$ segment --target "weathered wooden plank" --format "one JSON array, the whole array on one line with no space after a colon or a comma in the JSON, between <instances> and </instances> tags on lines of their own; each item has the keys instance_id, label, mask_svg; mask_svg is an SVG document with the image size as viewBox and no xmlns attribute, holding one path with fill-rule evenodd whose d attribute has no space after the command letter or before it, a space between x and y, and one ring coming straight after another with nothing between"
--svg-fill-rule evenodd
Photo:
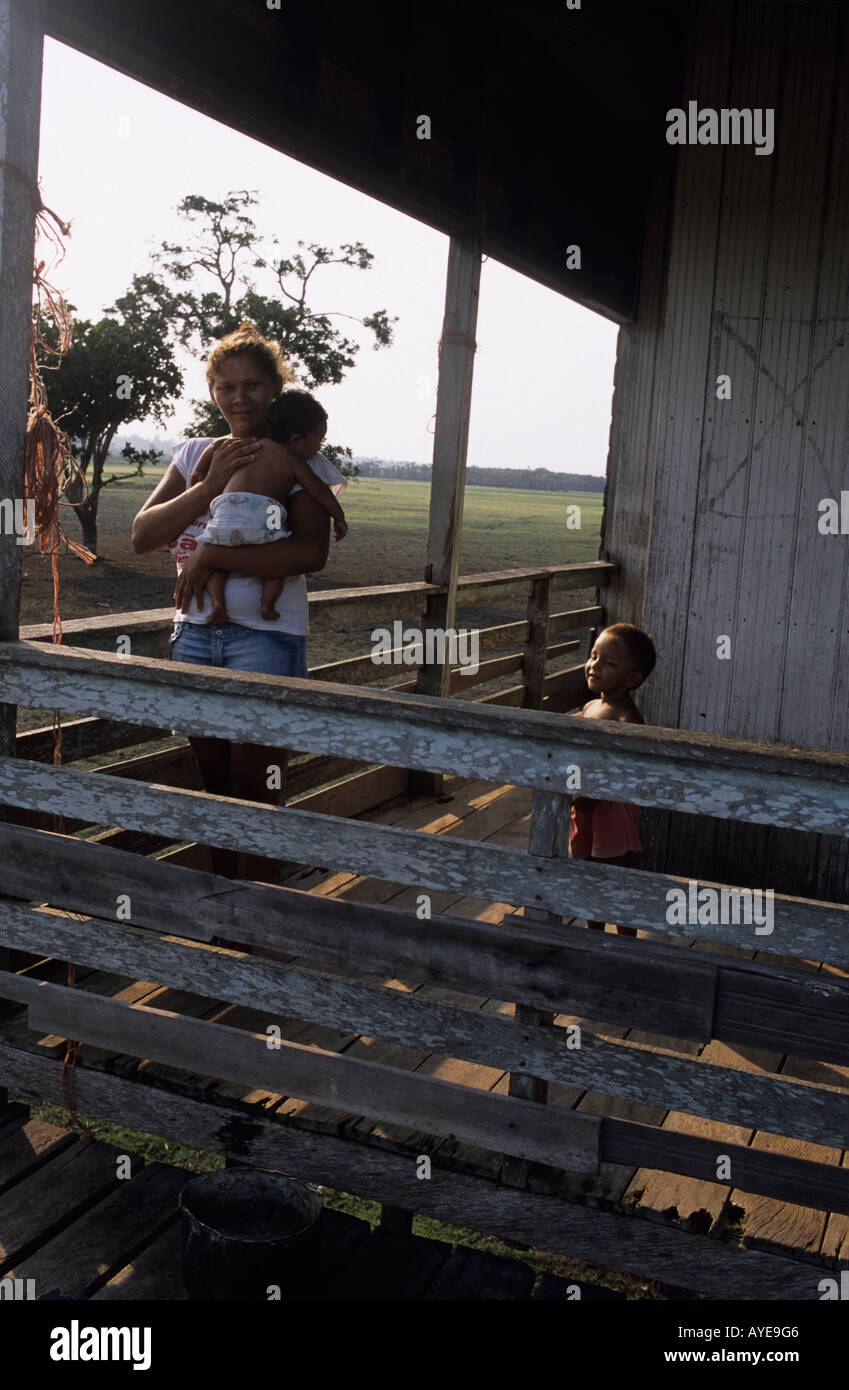
<instances>
[{"instance_id":1,"label":"weathered wooden plank","mask_svg":"<svg viewBox=\"0 0 849 1390\"><path fill-rule=\"evenodd\" d=\"M118 1170L119 1150L87 1140L77 1140L46 1164L17 1184L0 1199L0 1271L25 1258L59 1231L70 1225L79 1213L119 1185ZM42 1287L36 1290L41 1293L48 1291Z\"/></svg>"},{"instance_id":2,"label":"weathered wooden plank","mask_svg":"<svg viewBox=\"0 0 849 1390\"><path fill-rule=\"evenodd\" d=\"M219 953L193 951L126 926L79 922L3 904L2 937L30 941L53 955L105 965L144 979L161 979L209 998L220 998L267 1010L273 1023L281 1012L406 1044L413 1043L444 1055L458 1055L568 1084L584 1085L635 1100L647 1099L728 1122L744 1122L799 1137L839 1143L847 1124L847 1096L836 1090L709 1066L673 1055L611 1044L584 1031L579 1049L570 1047L560 1031L518 1026L509 1020L435 1004L362 985L345 987L311 971L283 970L272 961L222 959ZM499 976L499 994L508 993L574 1010L576 993L584 1016L592 1009L667 1031L673 1024L683 1034L710 1029L710 1007L700 1022L700 1011L713 997L714 974L695 970L684 993L684 977L671 972L664 990L665 948L639 966L641 946L610 939L612 945L629 949L611 952L603 937L589 943L586 932L571 930L574 945L558 948L558 939L529 925L517 932L474 922L459 923L468 929L467 985L475 980L473 961L491 957L525 962L515 970L513 990L504 975ZM418 949L420 963L401 966L404 974L456 979L459 971L441 949L433 952L436 968L427 971L428 952L411 936L410 953ZM0 975L0 996L30 1004L39 986L24 976ZM359 943L359 933L345 928L345 917L324 917L324 935ZM197 936L222 929L213 917L194 929ZM322 954L320 933L305 948L311 957ZM370 966L380 968L379 951L368 951ZM291 921L292 911L285 905L277 911ZM540 972L549 978L543 989L537 987ZM297 950L296 938L280 944ZM755 986L762 990L765 981L756 975ZM381 913L374 906L361 915Z\"/></svg>"},{"instance_id":3,"label":"weathered wooden plank","mask_svg":"<svg viewBox=\"0 0 849 1390\"><path fill-rule=\"evenodd\" d=\"M751 1001L774 998L782 1011L808 998L819 1011L818 983L790 969L718 958L714 953L683 956L678 948L597 940L570 926L547 930L512 920L504 924L439 916L439 902L430 902L435 915L425 927L414 913L418 894L412 890L407 910L379 907L370 888L367 907L292 889L242 884L70 839L12 827L0 827L3 890L26 899L33 891L31 862L40 863L39 892L56 905L105 917L113 913L129 882L134 885L125 920L205 941L214 934L295 953L340 966L360 966L364 941L374 968L396 976L484 991L487 995L566 1012L576 1009L698 1040L727 1024L736 1032L749 1013ZM467 833L478 824L489 833L500 830L509 808L502 796L466 822ZM786 986L807 985L801 997ZM433 952L422 950L426 940L434 943Z\"/></svg>"},{"instance_id":4,"label":"weathered wooden plank","mask_svg":"<svg viewBox=\"0 0 849 1390\"><path fill-rule=\"evenodd\" d=\"M68 645L88 648L90 641L99 650L117 650L118 637L125 636L130 638L131 651L141 654L134 640L144 635L165 633L173 626L173 608L130 611L116 614L94 615L62 621L63 639ZM53 631L52 622L21 627L21 640L41 642L52 642Z\"/></svg>"},{"instance_id":5,"label":"weathered wooden plank","mask_svg":"<svg viewBox=\"0 0 849 1390\"><path fill-rule=\"evenodd\" d=\"M62 723L62 758L65 763L168 736L168 730L145 727L123 721L85 718ZM54 732L52 725L17 735L16 756L43 762L53 762Z\"/></svg>"},{"instance_id":6,"label":"weathered wooden plank","mask_svg":"<svg viewBox=\"0 0 849 1390\"><path fill-rule=\"evenodd\" d=\"M411 583L406 585L392 585L344 590L330 590L309 594L309 617L311 630L316 633L334 631L340 628L372 628L399 619L421 619L426 611L428 595L435 591L432 585Z\"/></svg>"},{"instance_id":7,"label":"weathered wooden plank","mask_svg":"<svg viewBox=\"0 0 849 1390\"><path fill-rule=\"evenodd\" d=\"M160 1301L184 1301L189 1298L182 1278L181 1263L184 1242L181 1224L177 1219L166 1231L132 1259L131 1263L116 1272L108 1283L91 1296L91 1301L131 1300L135 1302Z\"/></svg>"},{"instance_id":8,"label":"weathered wooden plank","mask_svg":"<svg viewBox=\"0 0 849 1390\"><path fill-rule=\"evenodd\" d=\"M523 705L525 686L520 684L503 691L498 692L476 699L475 703L479 705L519 707Z\"/></svg>"},{"instance_id":9,"label":"weathered wooden plank","mask_svg":"<svg viewBox=\"0 0 849 1390\"><path fill-rule=\"evenodd\" d=\"M184 732L225 737L232 734L232 697L236 697L240 720L260 742L411 767L447 766L457 773L516 782L542 790L555 789L569 765L580 764L585 794L755 822L849 835L849 754L770 745L767 751L745 740L625 724L602 728L602 721L569 720L541 711L470 710L466 703L280 678L87 653L74 649L11 642L0 646L0 690L12 701L24 697L50 705L61 694L62 704L78 713L134 714L143 723L174 721Z\"/></svg>"},{"instance_id":10,"label":"weathered wooden plank","mask_svg":"<svg viewBox=\"0 0 849 1390\"><path fill-rule=\"evenodd\" d=\"M35 1278L37 1289L47 1292L57 1289L63 1294L86 1298L171 1225L175 1217L178 1193L186 1180L185 1171L152 1163L128 1180L119 1182L116 1190L73 1223L14 1267L14 1277ZM132 1116L126 1115L124 1123L133 1123Z\"/></svg>"},{"instance_id":11,"label":"weathered wooden plank","mask_svg":"<svg viewBox=\"0 0 849 1390\"><path fill-rule=\"evenodd\" d=\"M444 587L434 583L411 582L396 584L316 591L308 594L311 626L323 631L339 624L332 619L332 609L339 609L346 626L356 625L356 609L362 608L364 626L381 609L395 617L414 616L425 611L427 597ZM462 576L458 580L458 602L476 603L484 591L487 598L500 597L513 586L518 593L523 584L546 575L552 576L556 589L589 587L616 572L616 565L609 563L589 562L536 569L518 569ZM119 636L129 636L136 655L141 653L134 640L148 634L165 634L173 624L174 608L163 608L92 616L62 622L67 644L89 649L89 638L99 651L115 648ZM52 623L25 626L20 629L21 640L52 643Z\"/></svg>"},{"instance_id":12,"label":"weathered wooden plank","mask_svg":"<svg viewBox=\"0 0 849 1390\"><path fill-rule=\"evenodd\" d=\"M392 1123L415 1124L429 1131L578 1172L594 1172L598 1167L599 1120L548 1109L418 1073L410 1074L384 1065L281 1041L279 1047L268 1048L268 1034L256 1034L140 1005L130 1005L93 995L77 996L60 986L40 985L35 1003L29 1005L29 1027L105 1047L116 1048L176 1067L195 1067L202 1056L208 1075L252 1085L264 1085L272 1091Z\"/></svg>"},{"instance_id":13,"label":"weathered wooden plank","mask_svg":"<svg viewBox=\"0 0 849 1390\"><path fill-rule=\"evenodd\" d=\"M517 653L481 662L477 671L473 674L468 673L468 668L455 668L451 671L448 694L464 693L478 685L484 684L521 669L523 659L521 654Z\"/></svg>"},{"instance_id":14,"label":"weathered wooden plank","mask_svg":"<svg viewBox=\"0 0 849 1390\"><path fill-rule=\"evenodd\" d=\"M533 799L529 837L529 850L542 859L552 859L562 856L569 843L564 838L564 799L547 793L536 792ZM530 1073L513 1073L509 1082L509 1092L544 1105L548 1099L548 1086L544 1080ZM517 1024L540 1025L552 1025L555 1012L538 1010L516 1001L515 1016ZM558 925L559 921L557 914L531 907L526 913L528 920ZM547 590L544 596L547 623L547 609L549 594ZM541 698L541 688L537 688L537 696ZM529 624L533 621L529 610Z\"/></svg>"},{"instance_id":15,"label":"weathered wooden plank","mask_svg":"<svg viewBox=\"0 0 849 1390\"><path fill-rule=\"evenodd\" d=\"M108 763L94 769L97 773L135 781L152 782L186 789L201 790L203 785L195 756L190 746L184 745L177 747Z\"/></svg>"},{"instance_id":16,"label":"weathered wooden plank","mask_svg":"<svg viewBox=\"0 0 849 1390\"><path fill-rule=\"evenodd\" d=\"M26 529L32 533L34 502L28 504L25 534L17 536L13 533L23 522L24 437L27 419L28 367L32 321L32 293L34 222L36 209L43 32L43 10L37 6L21 6L12 0L0 0L0 28L3 38L0 61L0 215L3 224L0 242L0 303L3 307L3 332L0 347L0 497L19 514L13 525L8 520L0 537L0 641L16 640L18 631L23 544L27 544ZM15 751L16 707L0 688L0 755L11 756ZM0 968L7 968L11 961L0 949ZM0 1086L0 1111L8 1098Z\"/></svg>"},{"instance_id":17,"label":"weathered wooden plank","mask_svg":"<svg viewBox=\"0 0 849 1390\"><path fill-rule=\"evenodd\" d=\"M845 154L849 137L849 107L847 83L849 68L849 35L844 24L840 40L828 48L835 60L834 122L828 144L827 196L816 204L821 213L821 242L818 248L816 313L811 324L811 370L806 370L804 413L805 446L799 480L798 515L816 515L823 496L839 499L846 485L844 463L847 452L846 422L841 408L846 372L846 342L841 328L849 316L849 283L846 228L849 223L849 185ZM835 638L847 630L847 597L841 541L815 531L796 540L799 548L789 586L788 629L804 634L804 641L788 642L778 731L804 727L817 742L840 748L849 747L849 654L844 641ZM804 671L820 672L827 698L812 702L807 696ZM844 864L834 864L835 895L844 896L849 878ZM826 850L837 860L847 845L819 845L818 859L824 860ZM812 567L824 578L819 606L810 579ZM806 100L805 80L813 77L809 67L798 74L800 98ZM803 377L802 366L793 376L794 383Z\"/></svg>"},{"instance_id":18,"label":"weathered wooden plank","mask_svg":"<svg viewBox=\"0 0 849 1390\"><path fill-rule=\"evenodd\" d=\"M568 641L548 646L546 653L547 661L552 662L568 652L578 650L582 643L577 639Z\"/></svg>"},{"instance_id":19,"label":"weathered wooden plank","mask_svg":"<svg viewBox=\"0 0 849 1390\"><path fill-rule=\"evenodd\" d=\"M309 757L301 763L288 763L285 783L287 799L294 798L313 790L317 787L345 776L364 770L362 764L354 759L318 756Z\"/></svg>"},{"instance_id":20,"label":"weathered wooden plank","mask_svg":"<svg viewBox=\"0 0 849 1390\"><path fill-rule=\"evenodd\" d=\"M589 861L566 860L553 862L493 845L477 844L287 808L278 808L174 788L154 787L72 769L57 769L16 759L0 760L0 800L57 814L87 813L94 822L173 836L174 841L202 838L205 843L347 869L396 882L474 894L484 883L493 899L591 920L602 920L734 945L762 940L755 923L734 922L700 923L688 907L688 922L668 922L663 912L675 892L688 905L688 881ZM769 947L776 953L843 962L849 908L783 897L774 899ZM691 890L713 888L719 905L721 886L699 884Z\"/></svg>"},{"instance_id":21,"label":"weathered wooden plank","mask_svg":"<svg viewBox=\"0 0 849 1390\"><path fill-rule=\"evenodd\" d=\"M719 1297L819 1300L824 1265L719 1243L694 1234L669 1231L642 1220L586 1208L551 1197L514 1190L440 1169L439 1181L423 1182L416 1179L415 1155L397 1154L331 1136L317 1135L241 1106L185 1098L163 1090L83 1070L77 1072L76 1093L79 1111L149 1131L260 1167L265 1167L379 1201L388 1201L516 1243L538 1245L553 1251L623 1269ZM59 1099L61 1065L0 1043L0 1076L23 1094L38 1094L49 1100ZM839 1278L840 1265L828 1267L826 1272ZM143 1174L125 1188L142 1183Z\"/></svg>"},{"instance_id":22,"label":"weathered wooden plank","mask_svg":"<svg viewBox=\"0 0 849 1390\"><path fill-rule=\"evenodd\" d=\"M529 631L522 658L522 673L525 690L523 707L533 709L541 708L544 691L543 686L545 681L551 589L551 579L547 577L532 582L531 593L528 600L527 617Z\"/></svg>"},{"instance_id":23,"label":"weathered wooden plank","mask_svg":"<svg viewBox=\"0 0 849 1390\"><path fill-rule=\"evenodd\" d=\"M484 654L490 651L504 646L520 644L527 640L528 630L527 619L519 621L499 624L494 626L478 629L478 642L480 654Z\"/></svg>"},{"instance_id":24,"label":"weathered wooden plank","mask_svg":"<svg viewBox=\"0 0 849 1390\"><path fill-rule=\"evenodd\" d=\"M624 1203L637 1206L641 1214L669 1223L674 1223L685 1229L717 1234L729 1201L729 1188L717 1182L713 1174L710 1180L698 1180L691 1177L674 1177L662 1170L641 1167L636 1171L623 1198ZM679 1112L668 1113L663 1122L663 1127L714 1140L716 1154L726 1153L726 1144L746 1145L752 1136L752 1129L745 1125L729 1125Z\"/></svg>"},{"instance_id":25,"label":"weathered wooden plank","mask_svg":"<svg viewBox=\"0 0 849 1390\"><path fill-rule=\"evenodd\" d=\"M407 775L405 769L381 767L354 775L324 790L305 795L286 803L299 811L337 816L355 816L405 793L407 786Z\"/></svg>"},{"instance_id":26,"label":"weathered wooden plank","mask_svg":"<svg viewBox=\"0 0 849 1390\"><path fill-rule=\"evenodd\" d=\"M656 404L648 429L640 430L639 443L652 459L654 485L641 511L642 531L625 553L642 569L641 559L633 553L649 533L666 541L649 547L642 624L652 635L672 678L647 682L644 707L646 720L677 727L684 679L689 607L669 600L670 595L688 595L693 574L693 537L698 515L698 477L702 462L706 416L727 406L706 395L707 385L725 367L712 362L715 275L719 264L723 179L729 148L718 146L677 150L674 179L661 241L665 275L658 291L662 307L645 338L645 353L654 356L651 401ZM681 91L698 92L700 102L720 110L728 98L734 31L727 10L699 5L693 15ZM631 493L623 474L641 470L631 437L622 435L619 444L619 512L627 512ZM617 412L636 409L624 396L616 402ZM735 570L723 558L723 568L731 575ZM615 547L615 535L604 543Z\"/></svg>"},{"instance_id":27,"label":"weathered wooden plank","mask_svg":"<svg viewBox=\"0 0 849 1390\"><path fill-rule=\"evenodd\" d=\"M544 680L543 693L547 696L559 696L572 708L577 708L586 702L590 693L586 682L584 662L580 664L546 676Z\"/></svg>"},{"instance_id":28,"label":"weathered wooden plank","mask_svg":"<svg viewBox=\"0 0 849 1390\"><path fill-rule=\"evenodd\" d=\"M35 1172L44 1163L49 1161L75 1141L74 1136L67 1131L40 1121L26 1118L4 1126L0 1130L0 1195L28 1174Z\"/></svg>"},{"instance_id":29,"label":"weathered wooden plank","mask_svg":"<svg viewBox=\"0 0 849 1390\"><path fill-rule=\"evenodd\" d=\"M706 1181L719 1181L730 1189L734 1187L789 1203L801 1203L818 1211L849 1212L849 1175L836 1163L811 1160L811 1147L794 1140L774 1140L773 1151L765 1146L749 1147L671 1129L657 1128L605 1116L602 1122L601 1156L604 1161L641 1166L689 1176ZM720 1154L727 1156L733 1178L717 1179L717 1161ZM811 1219L823 1229L825 1218L811 1215ZM823 1152L822 1145L813 1147L817 1155ZM801 1243L794 1240L783 1242L794 1245Z\"/></svg>"},{"instance_id":30,"label":"weathered wooden plank","mask_svg":"<svg viewBox=\"0 0 849 1390\"><path fill-rule=\"evenodd\" d=\"M743 1170L738 1171L732 1157L732 1171L736 1178L730 1202L740 1210L739 1223L742 1234L748 1243L766 1247L791 1245L803 1251L818 1255L825 1234L828 1208L820 1210L822 1203L805 1203L796 1190L766 1194L752 1186ZM785 1164L798 1161L794 1156L803 1152L810 1153L812 1146L804 1146L792 1138L758 1134L754 1139L750 1151L753 1155L783 1157ZM815 1153L831 1158L835 1165L832 1171L841 1177L846 1171L839 1166L840 1150L816 1148ZM837 1204L834 1210L845 1214L844 1206ZM828 1193L829 1185L827 1181L823 1183L824 1195Z\"/></svg>"},{"instance_id":31,"label":"weathered wooden plank","mask_svg":"<svg viewBox=\"0 0 849 1390\"><path fill-rule=\"evenodd\" d=\"M440 586L442 592L429 596L426 619L427 627L447 631L455 627L464 490L481 266L481 249L479 240L454 237L449 241L444 314L440 348L429 509L426 580ZM417 688L423 695L446 695L450 676L444 663L424 666L419 673Z\"/></svg>"},{"instance_id":32,"label":"weathered wooden plank","mask_svg":"<svg viewBox=\"0 0 849 1390\"><path fill-rule=\"evenodd\" d=\"M598 605L589 607L559 612L550 614L548 628L549 638L561 632L595 626L604 620L605 614L605 609Z\"/></svg>"},{"instance_id":33,"label":"weathered wooden plank","mask_svg":"<svg viewBox=\"0 0 849 1390\"><path fill-rule=\"evenodd\" d=\"M530 597L532 582L548 577L555 592L594 588L616 570L616 566L604 561L593 561L582 564L543 567L536 570L495 572L486 574L462 576L458 581L457 606L474 605L511 598Z\"/></svg>"}]
</instances>

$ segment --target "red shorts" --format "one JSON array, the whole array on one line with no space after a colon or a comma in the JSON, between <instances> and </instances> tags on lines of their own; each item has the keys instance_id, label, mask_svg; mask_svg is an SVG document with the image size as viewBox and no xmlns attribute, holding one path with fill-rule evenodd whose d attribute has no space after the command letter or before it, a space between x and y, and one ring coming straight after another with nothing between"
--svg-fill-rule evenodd
<instances>
[{"instance_id":1,"label":"red shorts","mask_svg":"<svg viewBox=\"0 0 849 1390\"><path fill-rule=\"evenodd\" d=\"M628 804L594 800L589 805L577 807L573 804L571 808L570 838L569 845L571 857L579 859L608 859L617 858L629 852L639 852L642 848L639 837L639 807Z\"/></svg>"}]
</instances>

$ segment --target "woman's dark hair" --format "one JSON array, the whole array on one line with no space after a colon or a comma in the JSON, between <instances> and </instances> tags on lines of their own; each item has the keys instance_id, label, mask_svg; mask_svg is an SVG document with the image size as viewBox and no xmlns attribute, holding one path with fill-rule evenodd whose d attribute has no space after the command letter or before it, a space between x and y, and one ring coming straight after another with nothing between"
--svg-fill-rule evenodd
<instances>
[{"instance_id":1,"label":"woman's dark hair","mask_svg":"<svg viewBox=\"0 0 849 1390\"><path fill-rule=\"evenodd\" d=\"M328 417L326 412L319 402L307 391L295 388L283 390L270 407L267 422L270 437L276 442L285 443L295 435L306 435L319 427L326 427Z\"/></svg>"}]
</instances>

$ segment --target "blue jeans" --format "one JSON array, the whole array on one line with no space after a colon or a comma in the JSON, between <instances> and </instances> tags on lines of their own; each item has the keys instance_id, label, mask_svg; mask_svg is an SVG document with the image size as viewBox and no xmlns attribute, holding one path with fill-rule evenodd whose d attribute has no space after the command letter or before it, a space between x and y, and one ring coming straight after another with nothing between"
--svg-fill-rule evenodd
<instances>
[{"instance_id":1,"label":"blue jeans","mask_svg":"<svg viewBox=\"0 0 849 1390\"><path fill-rule=\"evenodd\" d=\"M306 637L278 631L263 631L228 622L219 625L197 624L177 620L171 635L171 658L179 662L280 676L307 677L306 650Z\"/></svg>"}]
</instances>

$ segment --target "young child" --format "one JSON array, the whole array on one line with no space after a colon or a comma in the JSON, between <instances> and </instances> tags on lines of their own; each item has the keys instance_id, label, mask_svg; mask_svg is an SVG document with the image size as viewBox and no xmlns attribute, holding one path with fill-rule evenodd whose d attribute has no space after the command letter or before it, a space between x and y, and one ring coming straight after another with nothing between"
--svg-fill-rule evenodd
<instances>
[{"instance_id":1,"label":"young child","mask_svg":"<svg viewBox=\"0 0 849 1390\"><path fill-rule=\"evenodd\" d=\"M585 666L587 684L594 698L585 704L581 713L584 718L645 723L634 702L633 693L651 673L656 663L656 652L651 638L639 628L627 623L618 623L606 628L598 637ZM631 867L636 853L642 849L639 838L639 809L633 805L575 797L571 807L570 857ZM636 936L636 929L617 926L618 934ZM604 931L604 923L587 920L588 928Z\"/></svg>"},{"instance_id":2,"label":"young child","mask_svg":"<svg viewBox=\"0 0 849 1390\"><path fill-rule=\"evenodd\" d=\"M285 500L296 482L332 516L336 540L342 540L348 531L343 510L330 488L310 468L307 460L315 454L326 430L327 414L317 400L304 390L287 389L273 402L268 415L268 434L274 442L286 445L291 459L285 463L264 459L261 455L237 470L221 494L211 503L209 523L197 542L224 545L264 544L292 535L286 524ZM226 572L218 570L212 572L206 587L213 603L209 624L227 621L225 598ZM261 614L269 622L279 617L274 606L286 578L265 577L262 582ZM191 485L206 476L214 453L230 436L217 440L204 450L190 478Z\"/></svg>"}]
</instances>

